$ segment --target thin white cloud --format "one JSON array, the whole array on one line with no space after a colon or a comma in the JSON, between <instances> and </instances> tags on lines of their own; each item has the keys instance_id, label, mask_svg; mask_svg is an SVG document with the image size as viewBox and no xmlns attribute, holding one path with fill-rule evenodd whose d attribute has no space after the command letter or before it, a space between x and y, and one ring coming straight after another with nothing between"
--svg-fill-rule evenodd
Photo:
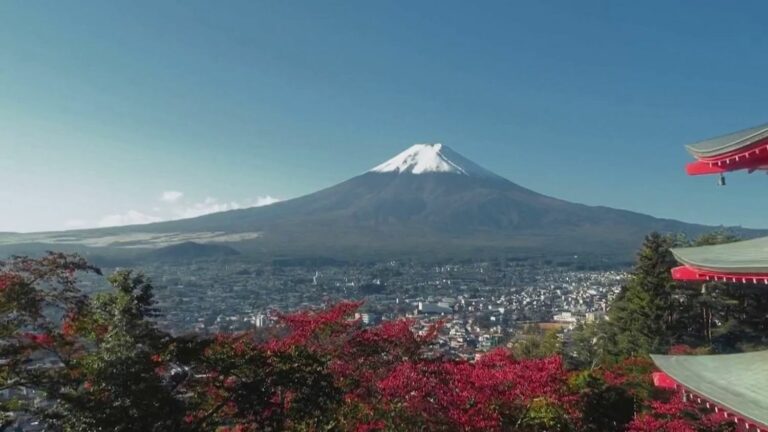
<instances>
[{"instance_id":1,"label":"thin white cloud","mask_svg":"<svg viewBox=\"0 0 768 432\"><path fill-rule=\"evenodd\" d=\"M66 221L65 222L65 227L68 229L72 229L83 228L88 226L88 222L82 219L70 219Z\"/></svg>"},{"instance_id":2,"label":"thin white cloud","mask_svg":"<svg viewBox=\"0 0 768 432\"><path fill-rule=\"evenodd\" d=\"M72 219L65 222L66 229L75 229L91 227L110 227L126 225L144 224L179 219L191 218L213 213L253 207L260 207L276 203L281 200L270 195L259 196L254 199L249 199L238 201L221 202L216 197L207 197L202 201L190 204L182 204L183 193L176 191L164 191L160 199L170 205L159 207L152 207L151 212L144 212L133 209L121 214L113 214L102 217L95 223L79 219Z\"/></svg>"},{"instance_id":3,"label":"thin white cloud","mask_svg":"<svg viewBox=\"0 0 768 432\"><path fill-rule=\"evenodd\" d=\"M164 202L170 203L174 203L180 200L183 196L183 192L172 190L168 190L170 191L164 191L161 196L160 200Z\"/></svg>"},{"instance_id":4,"label":"thin white cloud","mask_svg":"<svg viewBox=\"0 0 768 432\"><path fill-rule=\"evenodd\" d=\"M269 195L267 195L263 196L257 197L253 205L251 206L255 207L259 207L268 205L273 204L280 201L280 199L273 197Z\"/></svg>"},{"instance_id":5,"label":"thin white cloud","mask_svg":"<svg viewBox=\"0 0 768 432\"><path fill-rule=\"evenodd\" d=\"M178 209L175 211L177 218L190 218L212 213L237 209L241 208L240 204L236 202L228 202L221 203L215 198L211 197L207 197L204 201L192 204L193 205L187 207Z\"/></svg>"},{"instance_id":6,"label":"thin white cloud","mask_svg":"<svg viewBox=\"0 0 768 432\"><path fill-rule=\"evenodd\" d=\"M135 210L130 210L123 214L115 214L106 216L100 219L98 223L98 227L109 227L127 225L152 223L155 222L159 222L163 220L163 218L158 216L146 214Z\"/></svg>"},{"instance_id":7,"label":"thin white cloud","mask_svg":"<svg viewBox=\"0 0 768 432\"><path fill-rule=\"evenodd\" d=\"M266 194L265 196L260 196L255 199L250 199L240 202L235 201L225 202L219 202L218 198L208 197L204 201L196 203L181 209L177 209L175 213L178 218L190 218L200 216L207 214L226 211L254 207L259 207L269 205L277 202L281 200Z\"/></svg>"}]
</instances>

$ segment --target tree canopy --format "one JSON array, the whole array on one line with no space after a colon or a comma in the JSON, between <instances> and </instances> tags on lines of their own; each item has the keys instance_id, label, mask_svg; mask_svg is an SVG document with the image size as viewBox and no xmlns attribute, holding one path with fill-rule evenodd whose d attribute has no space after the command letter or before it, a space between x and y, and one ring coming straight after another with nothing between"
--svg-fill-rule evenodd
<instances>
[{"instance_id":1,"label":"tree canopy","mask_svg":"<svg viewBox=\"0 0 768 432\"><path fill-rule=\"evenodd\" d=\"M345 301L325 308L278 315L278 326L268 335L250 331L218 334L212 337L171 336L158 329L153 319L159 313L154 307L151 282L145 276L124 269L108 277L113 290L87 297L76 287L79 272L99 272L78 256L51 254L40 259L16 258L0 266L0 329L4 341L0 348L0 389L33 390L36 398L25 394L1 401L6 425L19 415L36 416L51 430L70 431L412 431L622 431L666 430L715 431L729 426L691 404L671 405L678 396L653 390L649 376L652 366L647 360L631 358L608 367L579 370L569 369L560 356L551 354L558 342L554 338L529 358L518 358L506 349L491 350L473 361L449 359L437 356L431 346L442 325L438 323L418 334L408 319L389 321L368 328L353 318L361 303ZM661 281L661 264L651 257L641 265L654 270Z\"/></svg>"}]
</instances>

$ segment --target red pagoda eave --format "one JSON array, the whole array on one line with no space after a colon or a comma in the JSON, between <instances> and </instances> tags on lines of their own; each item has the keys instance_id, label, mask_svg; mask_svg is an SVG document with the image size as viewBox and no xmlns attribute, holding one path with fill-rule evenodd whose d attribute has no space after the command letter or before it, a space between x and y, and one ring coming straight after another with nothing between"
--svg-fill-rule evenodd
<instances>
[{"instance_id":1,"label":"red pagoda eave","mask_svg":"<svg viewBox=\"0 0 768 432\"><path fill-rule=\"evenodd\" d=\"M768 284L768 273L740 273L720 272L709 270L705 270L687 266L680 266L672 269L672 278L679 281L714 281L742 283Z\"/></svg>"},{"instance_id":2,"label":"red pagoda eave","mask_svg":"<svg viewBox=\"0 0 768 432\"><path fill-rule=\"evenodd\" d=\"M768 426L754 421L718 404L711 401L699 395L695 392L683 385L679 383L667 374L663 372L656 372L652 374L652 379L655 387L673 391L682 388L684 397L688 400L691 400L698 404L714 410L719 415L736 423L736 430L740 432L768 432Z\"/></svg>"},{"instance_id":3,"label":"red pagoda eave","mask_svg":"<svg viewBox=\"0 0 768 432\"><path fill-rule=\"evenodd\" d=\"M764 140L752 146L712 158L702 158L686 165L686 171L688 175L720 174L726 172L747 169L751 172L760 169L768 169L768 142Z\"/></svg>"}]
</instances>

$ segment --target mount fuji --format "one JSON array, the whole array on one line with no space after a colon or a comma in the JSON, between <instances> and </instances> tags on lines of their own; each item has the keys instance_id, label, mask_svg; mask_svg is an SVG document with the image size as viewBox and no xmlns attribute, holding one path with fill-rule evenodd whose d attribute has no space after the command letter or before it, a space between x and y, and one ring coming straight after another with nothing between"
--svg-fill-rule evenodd
<instances>
[{"instance_id":1,"label":"mount fuji","mask_svg":"<svg viewBox=\"0 0 768 432\"><path fill-rule=\"evenodd\" d=\"M17 249L25 244L45 245L50 249L77 248L89 251L94 248L138 252L192 242L229 246L242 254L258 257L324 257L351 260L410 258L429 259L535 255L588 254L629 258L649 231L679 232L694 236L714 228L659 218L623 210L573 203L540 194L493 173L442 144L417 144L369 171L334 186L297 198L261 207L234 210L187 219L141 225L51 233L0 235L0 251ZM750 237L761 232L736 229L740 234Z\"/></svg>"},{"instance_id":2,"label":"mount fuji","mask_svg":"<svg viewBox=\"0 0 768 432\"><path fill-rule=\"evenodd\" d=\"M439 173L450 173L474 177L495 178L500 178L495 174L483 168L455 152L447 146L438 143L436 144L416 144L389 160L373 168L368 172L375 173L405 173L416 174Z\"/></svg>"}]
</instances>

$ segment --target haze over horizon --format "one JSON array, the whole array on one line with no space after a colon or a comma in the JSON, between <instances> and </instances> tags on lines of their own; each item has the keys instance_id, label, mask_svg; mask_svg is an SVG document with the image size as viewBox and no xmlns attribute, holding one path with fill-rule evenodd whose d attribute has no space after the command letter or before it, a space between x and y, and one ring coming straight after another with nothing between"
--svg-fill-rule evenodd
<instances>
[{"instance_id":1,"label":"haze over horizon","mask_svg":"<svg viewBox=\"0 0 768 432\"><path fill-rule=\"evenodd\" d=\"M0 3L0 173L0 200L6 204L0 217L0 231L30 232L151 222L265 204L310 193L362 173L418 142L441 142L490 171L537 192L575 202L619 208L695 223L767 227L761 216L768 208L767 201L751 199L762 194L766 177L746 180L747 174L729 175L729 186L719 189L711 178L687 178L682 166L691 159L682 145L767 121L763 71L768 59L754 55L754 47L768 42L760 18L768 9L762 2L743 2L739 8L721 8L716 2L652 2L619 4L607 2L489 3L482 10L457 2L391 3L379 5L346 3L228 3L228 8L212 8L204 3L164 4L137 2L116 7L96 2L8 2ZM718 211L702 211L703 203Z\"/></svg>"}]
</instances>

